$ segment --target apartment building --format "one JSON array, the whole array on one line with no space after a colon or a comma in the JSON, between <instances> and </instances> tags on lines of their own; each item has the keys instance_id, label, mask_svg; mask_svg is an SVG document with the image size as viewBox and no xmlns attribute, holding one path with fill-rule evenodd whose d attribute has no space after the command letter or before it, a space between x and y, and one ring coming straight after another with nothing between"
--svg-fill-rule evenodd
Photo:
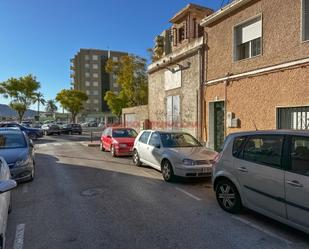
<instances>
[{"instance_id":1,"label":"apartment building","mask_svg":"<svg viewBox=\"0 0 309 249\"><path fill-rule=\"evenodd\" d=\"M205 29L207 48L205 55L206 64L205 71L206 76L204 97L205 101L205 137L209 147L217 149L222 145L225 136L232 132L247 130L282 129L309 129L309 0L235 0L222 9L203 19L201 24Z\"/></svg>"},{"instance_id":2,"label":"apartment building","mask_svg":"<svg viewBox=\"0 0 309 249\"><path fill-rule=\"evenodd\" d=\"M202 123L203 119L201 115L203 94L204 58L204 28L199 25L203 18L214 12L210 9L194 4L189 4L177 13L170 19L171 27L160 34L156 39L156 43L154 48L153 63L148 66L149 94L148 111L150 124L153 129L161 129L182 130L188 132L200 139L202 132Z\"/></svg>"},{"instance_id":3,"label":"apartment building","mask_svg":"<svg viewBox=\"0 0 309 249\"><path fill-rule=\"evenodd\" d=\"M121 56L127 55L127 53L113 51L94 49L81 49L71 60L71 76L74 89L84 91L88 96L88 100L80 117L79 118L80 121L91 120L102 121L106 123L112 123L116 118L110 111L104 98L105 93L110 90L118 93L120 89L118 84L117 84L115 75L107 73L105 70L105 66L108 59L111 58L116 61L120 59Z\"/></svg>"}]
</instances>

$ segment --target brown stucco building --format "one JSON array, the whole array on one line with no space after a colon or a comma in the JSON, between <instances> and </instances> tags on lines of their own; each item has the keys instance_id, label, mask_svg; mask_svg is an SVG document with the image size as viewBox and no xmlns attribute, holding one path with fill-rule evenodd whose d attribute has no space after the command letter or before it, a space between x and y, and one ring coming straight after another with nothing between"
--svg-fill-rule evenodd
<instances>
[{"instance_id":1,"label":"brown stucco building","mask_svg":"<svg viewBox=\"0 0 309 249\"><path fill-rule=\"evenodd\" d=\"M309 0L235 0L224 8L204 18L201 24L205 29L205 40L208 49L205 53L205 72L206 76L204 97L205 105L204 117L205 123L205 130L204 137L209 147L218 148L227 134L238 131L260 129L309 129Z\"/></svg>"}]
</instances>

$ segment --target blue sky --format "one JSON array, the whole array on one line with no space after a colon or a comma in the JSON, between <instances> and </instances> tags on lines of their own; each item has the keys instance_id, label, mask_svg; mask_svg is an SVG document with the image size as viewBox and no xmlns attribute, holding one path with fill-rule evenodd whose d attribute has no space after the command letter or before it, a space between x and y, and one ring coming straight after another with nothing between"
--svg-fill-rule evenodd
<instances>
[{"instance_id":1,"label":"blue sky","mask_svg":"<svg viewBox=\"0 0 309 249\"><path fill-rule=\"evenodd\" d=\"M170 25L168 21L173 15L192 1L178 0L158 0L154 1L144 0L0 0L0 82L12 77L17 77L31 73L41 82L41 89L46 99L53 99L61 89L70 87L69 68L71 59L80 48L93 48L126 51L144 57L148 57L146 49L152 47L154 38ZM215 9L220 7L222 0L195 0L191 2ZM1 95L0 103L9 103Z\"/></svg>"}]
</instances>

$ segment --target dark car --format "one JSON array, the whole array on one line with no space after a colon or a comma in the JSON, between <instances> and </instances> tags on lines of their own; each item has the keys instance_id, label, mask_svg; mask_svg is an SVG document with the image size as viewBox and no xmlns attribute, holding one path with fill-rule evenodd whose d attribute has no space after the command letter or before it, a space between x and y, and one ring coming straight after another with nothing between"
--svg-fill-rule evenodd
<instances>
[{"instance_id":1,"label":"dark car","mask_svg":"<svg viewBox=\"0 0 309 249\"><path fill-rule=\"evenodd\" d=\"M81 135L82 133L82 128L80 124L65 124L67 125L63 125L61 130L62 130L63 133L68 134L77 134Z\"/></svg>"},{"instance_id":2,"label":"dark car","mask_svg":"<svg viewBox=\"0 0 309 249\"><path fill-rule=\"evenodd\" d=\"M45 135L51 135L56 134L60 135L61 131L59 126L55 124L45 124L43 125L42 126L42 130L43 130Z\"/></svg>"},{"instance_id":3,"label":"dark car","mask_svg":"<svg viewBox=\"0 0 309 249\"><path fill-rule=\"evenodd\" d=\"M11 173L12 179L20 182L23 181L33 180L34 176L35 168L35 164L34 147L32 142L24 132L17 128L0 128L0 156L4 158L8 165Z\"/></svg>"},{"instance_id":4,"label":"dark car","mask_svg":"<svg viewBox=\"0 0 309 249\"><path fill-rule=\"evenodd\" d=\"M42 129L27 127L24 126L17 123L2 123L1 122L0 127L12 128L13 127L19 128L21 131L25 132L30 139L35 140L38 138L44 137L43 136L44 134Z\"/></svg>"}]
</instances>

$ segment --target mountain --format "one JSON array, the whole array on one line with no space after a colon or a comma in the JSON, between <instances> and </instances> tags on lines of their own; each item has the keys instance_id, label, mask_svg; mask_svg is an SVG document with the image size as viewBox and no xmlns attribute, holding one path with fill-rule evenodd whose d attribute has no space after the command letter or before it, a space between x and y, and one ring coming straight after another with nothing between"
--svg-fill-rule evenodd
<instances>
[{"instance_id":1,"label":"mountain","mask_svg":"<svg viewBox=\"0 0 309 249\"><path fill-rule=\"evenodd\" d=\"M9 117L17 117L17 115L16 111L12 110L8 105L0 104L0 119L4 117L8 118ZM35 115L37 115L37 112L29 109L30 110L27 110L24 117L25 119L30 118L34 118Z\"/></svg>"}]
</instances>

